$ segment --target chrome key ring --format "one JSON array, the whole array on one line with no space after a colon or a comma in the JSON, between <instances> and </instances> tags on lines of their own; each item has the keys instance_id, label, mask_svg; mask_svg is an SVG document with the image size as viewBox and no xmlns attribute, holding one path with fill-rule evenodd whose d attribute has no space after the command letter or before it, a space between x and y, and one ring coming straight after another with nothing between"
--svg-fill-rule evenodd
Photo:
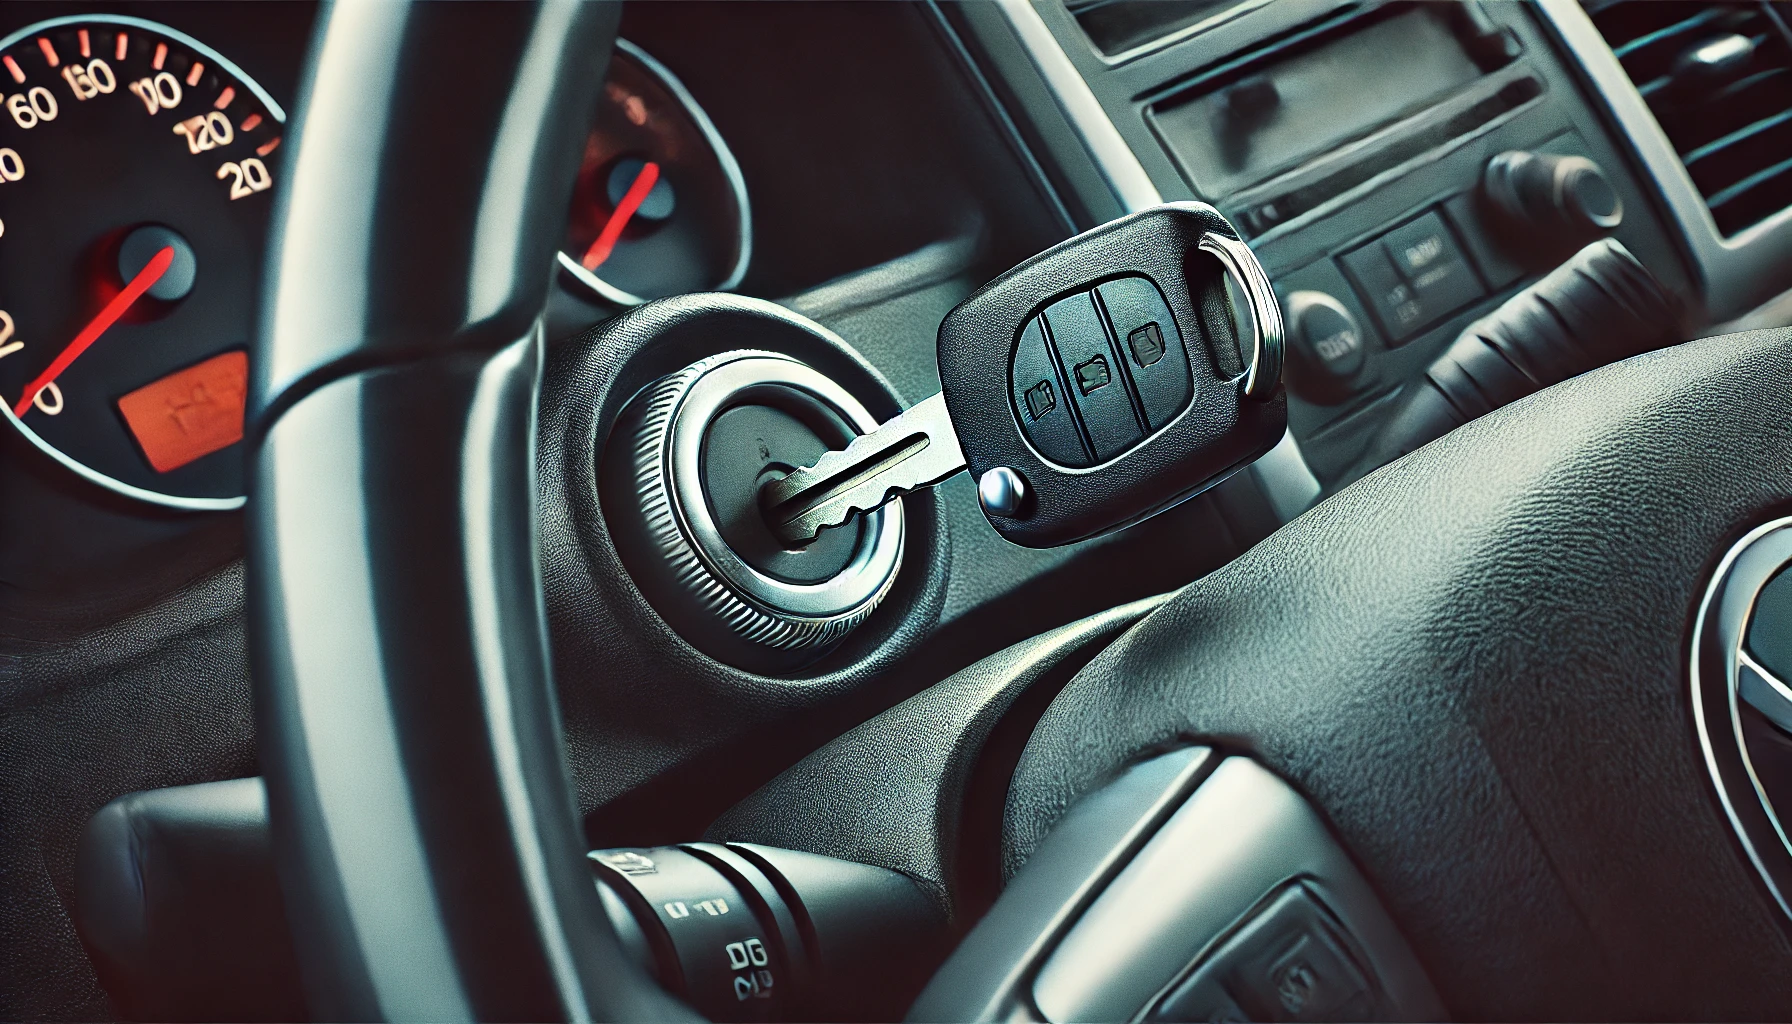
<instances>
[{"instance_id":1,"label":"chrome key ring","mask_svg":"<svg viewBox=\"0 0 1792 1024\"><path fill-rule=\"evenodd\" d=\"M1214 232L1206 232L1197 244L1197 248L1214 256L1242 289L1248 302L1252 331L1251 357L1242 379L1242 396L1255 400L1265 400L1273 395L1281 379L1285 350L1285 330L1280 306L1268 277L1257 257L1242 241Z\"/></svg>"}]
</instances>

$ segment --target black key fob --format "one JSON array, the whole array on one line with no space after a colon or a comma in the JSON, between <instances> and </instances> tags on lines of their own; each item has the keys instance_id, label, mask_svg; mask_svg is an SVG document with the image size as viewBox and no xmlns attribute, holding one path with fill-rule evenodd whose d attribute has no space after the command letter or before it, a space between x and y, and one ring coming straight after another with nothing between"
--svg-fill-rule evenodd
<instances>
[{"instance_id":1,"label":"black key fob","mask_svg":"<svg viewBox=\"0 0 1792 1024\"><path fill-rule=\"evenodd\" d=\"M1286 397L1280 381L1284 334L1279 306L1262 267L1225 218L1207 204L1188 202L1161 206L1116 220L1066 241L1012 269L970 296L945 318L938 333L938 360L946 406L973 478L1003 497L983 502L988 519L1006 540L1029 547L1057 546L1104 534L1156 514L1218 483L1269 451L1286 433Z\"/></svg>"}]
</instances>

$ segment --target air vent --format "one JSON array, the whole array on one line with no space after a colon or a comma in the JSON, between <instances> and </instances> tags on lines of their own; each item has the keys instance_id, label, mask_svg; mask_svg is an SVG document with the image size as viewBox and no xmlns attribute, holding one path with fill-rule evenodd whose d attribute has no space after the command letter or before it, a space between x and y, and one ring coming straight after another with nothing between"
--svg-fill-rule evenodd
<instances>
[{"instance_id":1,"label":"air vent","mask_svg":"<svg viewBox=\"0 0 1792 1024\"><path fill-rule=\"evenodd\" d=\"M1584 6L1675 147L1724 236L1733 235L1792 205L1792 30L1788 30L1789 5L1769 2L1721 3L1698 0L1583 0Z\"/></svg>"}]
</instances>

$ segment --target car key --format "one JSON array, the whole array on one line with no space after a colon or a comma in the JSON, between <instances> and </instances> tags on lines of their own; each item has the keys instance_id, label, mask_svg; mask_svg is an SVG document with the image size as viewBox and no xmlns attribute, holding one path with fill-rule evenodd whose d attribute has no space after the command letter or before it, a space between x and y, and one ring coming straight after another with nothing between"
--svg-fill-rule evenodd
<instances>
[{"instance_id":1,"label":"car key","mask_svg":"<svg viewBox=\"0 0 1792 1024\"><path fill-rule=\"evenodd\" d=\"M760 504L768 521L783 541L799 545L813 541L822 529L843 525L855 515L867 514L901 495L943 481L967 466L950 421L942 393L919 403L867 434L856 437L846 448L825 453L814 466L799 469L764 486Z\"/></svg>"},{"instance_id":2,"label":"car key","mask_svg":"<svg viewBox=\"0 0 1792 1024\"><path fill-rule=\"evenodd\" d=\"M939 329L938 352L942 391L822 459L765 485L760 502L768 524L783 541L797 546L913 490L939 483L967 467L978 480L980 504L992 525L1009 541L1034 548L1062 545L1123 528L1197 494L1269 451L1286 431L1286 399L1280 381L1283 344L1281 312L1265 272L1228 222L1209 205L1189 202L1163 205L1103 225L1039 254L989 283L950 312Z\"/></svg>"}]
</instances>

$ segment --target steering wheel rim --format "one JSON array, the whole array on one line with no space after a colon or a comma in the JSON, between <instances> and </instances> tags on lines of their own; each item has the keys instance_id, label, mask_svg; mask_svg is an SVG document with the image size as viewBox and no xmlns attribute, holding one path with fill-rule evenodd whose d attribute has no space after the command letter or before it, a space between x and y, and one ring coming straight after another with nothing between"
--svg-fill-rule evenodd
<instances>
[{"instance_id":1,"label":"steering wheel rim","mask_svg":"<svg viewBox=\"0 0 1792 1024\"><path fill-rule=\"evenodd\" d=\"M313 1014L323 1019L639 1019L689 1016L624 956L598 902L567 783L533 539L534 415L543 342L539 322L579 151L616 32L618 5L556 2L533 5L340 4L326 10L316 36L273 236L252 393L249 595L259 737L278 865Z\"/></svg>"}]
</instances>

